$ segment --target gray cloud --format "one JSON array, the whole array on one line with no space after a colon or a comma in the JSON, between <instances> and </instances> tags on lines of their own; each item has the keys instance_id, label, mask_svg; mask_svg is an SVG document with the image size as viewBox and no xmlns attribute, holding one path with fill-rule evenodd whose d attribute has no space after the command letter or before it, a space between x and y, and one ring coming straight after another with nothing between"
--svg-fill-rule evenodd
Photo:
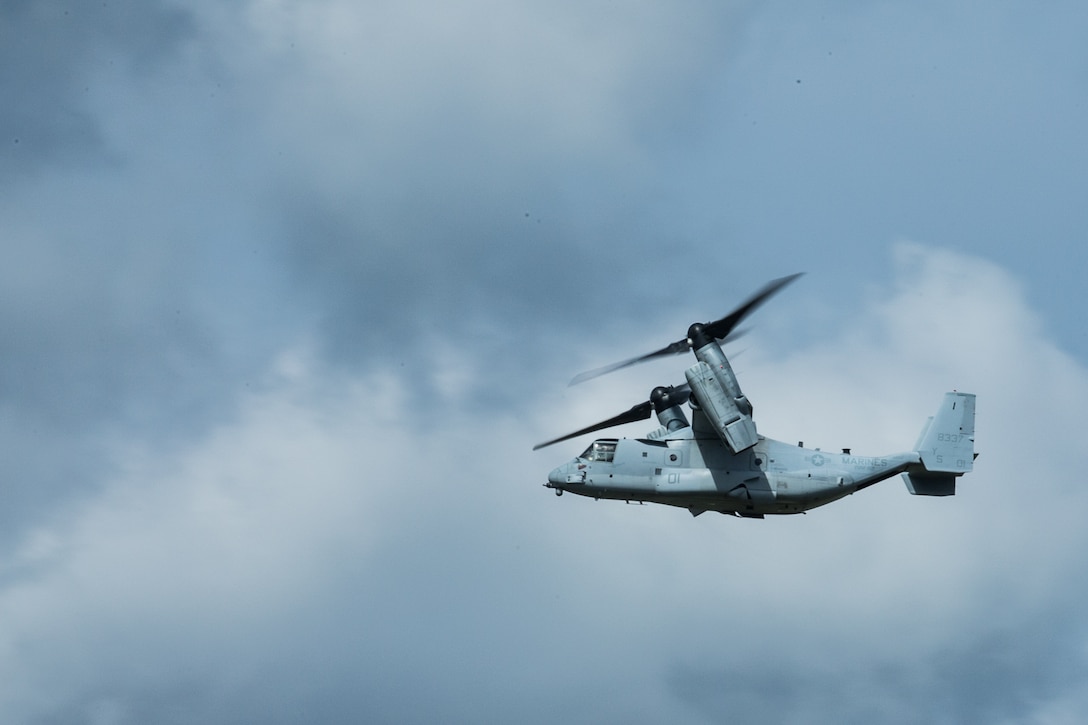
<instances>
[{"instance_id":1,"label":"gray cloud","mask_svg":"<svg viewBox=\"0 0 1088 725\"><path fill-rule=\"evenodd\" d=\"M249 213L221 194L230 177L205 166L216 150L202 144L200 121L217 110L205 103L215 75L179 64L183 48L199 46L193 12L174 7L122 2L85 7L60 3L20 3L4 7L2 81L12 96L0 114L6 157L0 173L4 185L0 285L0 355L0 414L9 433L0 445L5 463L7 504L0 515L6 536L16 535L30 522L64 506L68 497L94 494L108 465L100 449L114 435L152 436L164 442L183 437L221 413L229 391L244 383L256 359L264 363L270 347L247 332L258 325L268 334L271 305L236 286L257 281L264 256L233 236ZM68 455L54 455L60 445Z\"/></svg>"},{"instance_id":2,"label":"gray cloud","mask_svg":"<svg viewBox=\"0 0 1088 725\"><path fill-rule=\"evenodd\" d=\"M6 150L0 177L0 457L4 462L0 547L0 668L6 673L0 713L15 722L437 721L715 721L726 715L802 721L884 719L1080 721L1088 696L1070 674L1083 669L1079 449L1087 384L1082 364L1062 351L1070 332L1051 300L1079 309L1062 284L1083 245L1022 244L1024 205L1006 203L1026 180L1050 240L1079 224L1059 202L1080 176L1052 150L1078 136L1075 108L1027 153L987 154L1023 130L1013 109L1050 107L1071 81L1056 70L1051 91L1024 69L1006 102L998 70L1014 66L955 7L920 66L909 28L933 22L904 10L834 11L826 24L792 7L644 6L619 13L608 4L434 7L430 5L321 3L69 6L10 2L0 16L0 79L20 101L0 113ZM721 313L768 278L803 269L811 274L761 313L737 366L766 432L788 440L885 452L909 446L943 390L959 386L979 393L979 466L952 501L914 500L896 480L806 517L761 523L689 517L684 512L552 498L538 483L565 450L530 453L531 444L625 406L683 368L674 360L566 390L569 375L676 338L692 320ZM986 26L1033 49L1056 20L1041 17L1033 32ZM887 242L902 234L937 244L896 246L889 265ZM969 99L960 95L983 67L987 84ZM1064 30L1049 45L1073 48Z\"/></svg>"},{"instance_id":3,"label":"gray cloud","mask_svg":"<svg viewBox=\"0 0 1088 725\"><path fill-rule=\"evenodd\" d=\"M363 375L336 370L306 348L284 353L226 423L170 454L153 445L117 447L115 471L102 495L28 536L7 556L0 611L7 626L4 667L14 694L4 706L13 720L41 722L89 719L230 722L241 712L277 723L317 716L327 721L454 719L713 721L726 716L798 721L1030 721L1082 701L1083 627L1079 515L1083 494L1072 485L1050 487L1068 506L1017 495L1027 479L1067 481L1078 461L1022 454L1075 439L1088 377L1037 333L1032 314L1009 289L1016 279L982 260L908 246L899 252L898 292L857 320L857 327L775 362L756 345L750 387L769 435L785 432L781 418L822 414L806 433L827 436L865 426L850 442L876 451L907 447L945 382L969 372L980 400L979 465L954 499L917 500L896 480L804 517L758 522L687 516L683 511L554 498L537 485L557 453L529 454L535 430L565 427L576 413L553 400L536 399L530 420L476 408L442 408L443 434L421 437L436 409L405 406L417 381L394 366ZM1003 325L981 326L970 346L941 344L956 325L935 325L920 336L914 323L961 300L1006 312ZM1028 389L1013 385L1019 365L979 365L1004 348L1021 350L1027 364L1048 371L1047 384ZM1024 430L998 424L1028 404L1067 424L1064 430ZM815 372L823 385L807 389L787 384L800 368ZM918 357L935 348L946 352L923 367L896 342L909 338ZM605 380L592 397L627 396L626 383Z\"/></svg>"},{"instance_id":4,"label":"gray cloud","mask_svg":"<svg viewBox=\"0 0 1088 725\"><path fill-rule=\"evenodd\" d=\"M99 164L108 153L94 110L87 103L96 81L95 69L101 65L118 65L137 73L151 73L175 53L184 41L192 38L195 29L192 14L173 4L131 2L75 3L53 0L31 2L17 1L6 3L0 13L0 85L6 93L0 121L0 184L6 187L44 170L45 165L58 169Z\"/></svg>"}]
</instances>

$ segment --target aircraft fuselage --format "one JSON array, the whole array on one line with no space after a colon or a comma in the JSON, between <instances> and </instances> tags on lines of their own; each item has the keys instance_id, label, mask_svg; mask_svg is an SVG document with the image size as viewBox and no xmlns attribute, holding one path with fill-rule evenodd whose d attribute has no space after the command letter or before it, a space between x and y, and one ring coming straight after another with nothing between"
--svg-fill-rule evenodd
<instances>
[{"instance_id":1,"label":"aircraft fuselage","mask_svg":"<svg viewBox=\"0 0 1088 725\"><path fill-rule=\"evenodd\" d=\"M735 454L717 437L695 437L689 428L678 432L678 437L661 440L639 439L602 439L594 442L580 457L551 471L546 486L556 490L594 498L657 503L686 508L695 516L708 510L748 517L800 513L834 501L901 472L920 461L917 452L874 457L854 455L848 451L833 453L796 446L761 437L753 447Z\"/></svg>"}]
</instances>

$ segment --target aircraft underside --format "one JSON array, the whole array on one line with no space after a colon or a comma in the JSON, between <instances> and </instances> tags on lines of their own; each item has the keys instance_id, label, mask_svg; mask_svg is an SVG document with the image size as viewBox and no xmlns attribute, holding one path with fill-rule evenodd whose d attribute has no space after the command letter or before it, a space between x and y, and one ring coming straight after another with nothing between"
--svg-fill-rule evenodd
<instances>
[{"instance_id":1,"label":"aircraft underside","mask_svg":"<svg viewBox=\"0 0 1088 725\"><path fill-rule=\"evenodd\" d=\"M558 487L548 484L559 492L566 491L581 496L597 499L620 500L632 503L654 503L688 509L694 516L709 511L738 516L760 518L766 515L778 515L799 514L834 501L853 493L856 487L851 486L825 492L818 496L810 495L803 498L766 492L770 495L750 496L743 488L726 494L716 494L670 493L628 489L588 487L573 485Z\"/></svg>"}]
</instances>

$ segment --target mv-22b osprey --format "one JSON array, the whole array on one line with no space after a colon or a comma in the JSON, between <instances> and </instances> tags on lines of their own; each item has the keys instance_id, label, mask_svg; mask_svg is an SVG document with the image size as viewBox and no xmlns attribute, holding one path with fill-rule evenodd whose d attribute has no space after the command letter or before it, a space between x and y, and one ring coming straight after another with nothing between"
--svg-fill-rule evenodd
<instances>
[{"instance_id":1,"label":"mv-22b osprey","mask_svg":"<svg viewBox=\"0 0 1088 725\"><path fill-rule=\"evenodd\" d=\"M646 360L693 351L698 362L686 370L686 385L654 388L649 399L612 418L535 446L535 450L594 431L649 418L655 411L661 427L640 439L598 439L575 459L551 471L546 485L560 495L565 491L592 498L656 503L686 508L694 517L709 511L749 518L762 518L769 514L796 514L825 505L900 473L912 495L954 496L958 477L973 470L975 395L957 392L946 393L936 414L926 424L913 450L884 456L859 456L846 449L833 454L773 440L757 434L752 405L742 392L719 342L729 337L739 322L770 296L800 275L774 280L730 314L713 322L691 325L686 338L650 353L578 375L572 384ZM691 421L681 407L689 402Z\"/></svg>"}]
</instances>

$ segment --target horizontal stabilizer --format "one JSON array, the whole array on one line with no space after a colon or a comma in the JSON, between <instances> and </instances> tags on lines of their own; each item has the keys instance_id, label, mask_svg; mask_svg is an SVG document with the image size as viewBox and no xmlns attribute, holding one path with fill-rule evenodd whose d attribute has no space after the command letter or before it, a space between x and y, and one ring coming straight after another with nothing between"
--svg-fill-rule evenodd
<instances>
[{"instance_id":1,"label":"horizontal stabilizer","mask_svg":"<svg viewBox=\"0 0 1088 725\"><path fill-rule=\"evenodd\" d=\"M912 495L939 496L946 496L955 495L957 474L942 473L914 472L916 473L904 473L903 477L909 491Z\"/></svg>"}]
</instances>

